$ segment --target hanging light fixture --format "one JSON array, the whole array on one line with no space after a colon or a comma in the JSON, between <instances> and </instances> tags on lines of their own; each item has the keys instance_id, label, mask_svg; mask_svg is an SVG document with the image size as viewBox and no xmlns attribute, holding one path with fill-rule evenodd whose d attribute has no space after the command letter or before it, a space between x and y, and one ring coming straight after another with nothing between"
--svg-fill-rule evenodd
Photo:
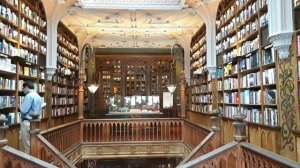
<instances>
[{"instance_id":1,"label":"hanging light fixture","mask_svg":"<svg viewBox=\"0 0 300 168\"><path fill-rule=\"evenodd\" d=\"M96 92L99 86L99 84L91 84L88 86L88 90L93 94Z\"/></svg>"},{"instance_id":2,"label":"hanging light fixture","mask_svg":"<svg viewBox=\"0 0 300 168\"><path fill-rule=\"evenodd\" d=\"M83 46L82 54L83 60L82 58L80 63L81 73L83 73L85 65L84 65L86 60L87 61L88 61L90 65L88 65L93 67L93 72L91 73L95 73L96 83L88 84L88 87L87 87L89 91L93 94L97 91L99 86L101 85L97 84L98 80L98 76L96 71L95 68L95 63L92 57L93 53L93 47L89 44L85 44L84 48Z\"/></svg>"},{"instance_id":3,"label":"hanging light fixture","mask_svg":"<svg viewBox=\"0 0 300 168\"><path fill-rule=\"evenodd\" d=\"M172 95L176 89L176 85L174 84L168 84L167 87L168 90Z\"/></svg>"}]
</instances>

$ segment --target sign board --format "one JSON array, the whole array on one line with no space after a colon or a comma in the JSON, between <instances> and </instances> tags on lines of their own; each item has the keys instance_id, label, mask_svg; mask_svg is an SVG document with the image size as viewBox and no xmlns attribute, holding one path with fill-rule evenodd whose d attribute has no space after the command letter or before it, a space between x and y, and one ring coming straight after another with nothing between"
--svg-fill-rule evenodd
<instances>
[{"instance_id":1,"label":"sign board","mask_svg":"<svg viewBox=\"0 0 300 168\"><path fill-rule=\"evenodd\" d=\"M173 94L172 94L169 92L163 92L163 108L168 108L173 107Z\"/></svg>"}]
</instances>

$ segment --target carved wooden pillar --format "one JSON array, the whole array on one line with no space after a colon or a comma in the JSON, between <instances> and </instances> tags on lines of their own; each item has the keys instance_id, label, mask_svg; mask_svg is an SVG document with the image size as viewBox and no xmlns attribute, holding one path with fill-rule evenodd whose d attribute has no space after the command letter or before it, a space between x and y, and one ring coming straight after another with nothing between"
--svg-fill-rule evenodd
<instances>
[{"instance_id":1,"label":"carved wooden pillar","mask_svg":"<svg viewBox=\"0 0 300 168\"><path fill-rule=\"evenodd\" d=\"M45 83L45 91L46 89L45 96L46 105L45 110L45 118L48 118L47 128L51 128L53 125L51 118L52 120L52 98L53 90L52 86L53 86L52 84L53 80L47 80Z\"/></svg>"},{"instance_id":2,"label":"carved wooden pillar","mask_svg":"<svg viewBox=\"0 0 300 168\"><path fill-rule=\"evenodd\" d=\"M220 146L221 146L221 131L220 133L221 128L220 124L221 118L221 113L219 109L214 109L212 112L213 115L210 117L212 121L211 129L215 132L215 136L216 136L213 143L214 147L217 148Z\"/></svg>"},{"instance_id":3,"label":"carved wooden pillar","mask_svg":"<svg viewBox=\"0 0 300 168\"><path fill-rule=\"evenodd\" d=\"M184 71L182 71L181 76L181 117L184 118L186 117L186 86L185 75Z\"/></svg>"},{"instance_id":4,"label":"carved wooden pillar","mask_svg":"<svg viewBox=\"0 0 300 168\"><path fill-rule=\"evenodd\" d=\"M39 158L39 150L40 152L39 146L37 142L37 136L40 132L40 127L39 129L40 124L40 120L41 121L39 117L39 114L35 113L30 113L30 115L32 118L32 120L30 120L30 154L35 157Z\"/></svg>"},{"instance_id":5,"label":"carved wooden pillar","mask_svg":"<svg viewBox=\"0 0 300 168\"><path fill-rule=\"evenodd\" d=\"M244 120L246 117L247 116L239 111L238 113L233 116L234 117L236 121L233 122L234 128L235 126L235 131L234 140L238 142L246 141L247 140L246 131L246 127L247 123Z\"/></svg>"},{"instance_id":6,"label":"carved wooden pillar","mask_svg":"<svg viewBox=\"0 0 300 168\"><path fill-rule=\"evenodd\" d=\"M298 104L297 97L298 97L297 90L297 59L291 53L290 47L292 43L292 37L294 32L293 27L293 2L289 0L287 1L269 0L268 4L269 34L269 40L271 41L274 48L278 57L276 61L277 87L277 98L276 96L278 114L279 120L279 125L281 128L281 135L280 148L280 154L290 159L295 160L298 151L299 154L299 148L297 152L295 141L295 137L293 137L292 131L297 129L297 125L299 120Z\"/></svg>"},{"instance_id":7,"label":"carved wooden pillar","mask_svg":"<svg viewBox=\"0 0 300 168\"><path fill-rule=\"evenodd\" d=\"M80 70L79 77L79 88L78 93L79 91L78 96L78 106L79 114L78 119L83 119L84 117L83 111L84 99L84 75L82 71L83 70Z\"/></svg>"}]
</instances>

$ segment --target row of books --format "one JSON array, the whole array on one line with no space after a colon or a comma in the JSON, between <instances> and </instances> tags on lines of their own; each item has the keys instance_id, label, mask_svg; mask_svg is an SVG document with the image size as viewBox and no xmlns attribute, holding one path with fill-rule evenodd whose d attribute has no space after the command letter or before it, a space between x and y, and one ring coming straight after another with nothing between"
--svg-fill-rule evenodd
<instances>
[{"instance_id":1,"label":"row of books","mask_svg":"<svg viewBox=\"0 0 300 168\"><path fill-rule=\"evenodd\" d=\"M258 1L256 1L254 2L248 6L238 14L237 19L237 25L244 24L245 22L246 21L255 14L257 13L258 9Z\"/></svg>"},{"instance_id":2,"label":"row of books","mask_svg":"<svg viewBox=\"0 0 300 168\"><path fill-rule=\"evenodd\" d=\"M18 25L18 14L14 12L9 8L1 4L0 5L0 13L2 17L15 24L16 25Z\"/></svg>"},{"instance_id":3,"label":"row of books","mask_svg":"<svg viewBox=\"0 0 300 168\"><path fill-rule=\"evenodd\" d=\"M79 60L79 59L78 55L74 54L74 53L69 51L68 48L66 48L62 46L59 45L57 51L58 49L59 54L60 53L65 57L73 61L78 62Z\"/></svg>"},{"instance_id":4,"label":"row of books","mask_svg":"<svg viewBox=\"0 0 300 168\"><path fill-rule=\"evenodd\" d=\"M2 77L0 77L0 89L9 90L15 90L16 86L16 80L14 79L9 79Z\"/></svg>"},{"instance_id":5,"label":"row of books","mask_svg":"<svg viewBox=\"0 0 300 168\"><path fill-rule=\"evenodd\" d=\"M211 103L212 101L212 95L208 94L210 95L202 95L198 96L196 95L192 96L192 102L195 103Z\"/></svg>"},{"instance_id":6,"label":"row of books","mask_svg":"<svg viewBox=\"0 0 300 168\"><path fill-rule=\"evenodd\" d=\"M0 70L3 71L9 72L16 73L16 64L14 64L12 63L10 58L0 57Z\"/></svg>"},{"instance_id":7,"label":"row of books","mask_svg":"<svg viewBox=\"0 0 300 168\"><path fill-rule=\"evenodd\" d=\"M5 37L10 38L16 40L18 39L18 30L11 26L11 25L3 23L3 21L2 23L0 19L0 34L4 35Z\"/></svg>"},{"instance_id":8,"label":"row of books","mask_svg":"<svg viewBox=\"0 0 300 168\"><path fill-rule=\"evenodd\" d=\"M248 88L258 86L261 84L260 77L260 72L256 72L254 73L250 73L240 78L240 87L243 88Z\"/></svg>"},{"instance_id":9,"label":"row of books","mask_svg":"<svg viewBox=\"0 0 300 168\"><path fill-rule=\"evenodd\" d=\"M257 31L258 29L258 21L257 19L254 21L249 23L244 26L243 27L242 29L237 32L237 36L238 40L240 40Z\"/></svg>"},{"instance_id":10,"label":"row of books","mask_svg":"<svg viewBox=\"0 0 300 168\"><path fill-rule=\"evenodd\" d=\"M261 96L261 90L245 90L241 92L240 95L241 104L260 104L261 102L260 98Z\"/></svg>"},{"instance_id":11,"label":"row of books","mask_svg":"<svg viewBox=\"0 0 300 168\"><path fill-rule=\"evenodd\" d=\"M224 93L224 103L237 104L239 103L239 96L238 92L233 92L231 93Z\"/></svg>"},{"instance_id":12,"label":"row of books","mask_svg":"<svg viewBox=\"0 0 300 168\"><path fill-rule=\"evenodd\" d=\"M52 116L54 117L66 115L76 113L78 112L78 106L74 106L70 107L65 107L53 108L52 111Z\"/></svg>"},{"instance_id":13,"label":"row of books","mask_svg":"<svg viewBox=\"0 0 300 168\"><path fill-rule=\"evenodd\" d=\"M267 70L263 71L263 83L264 85L271 84L276 84L276 73L275 68L271 68L269 69L265 69Z\"/></svg>"},{"instance_id":14,"label":"row of books","mask_svg":"<svg viewBox=\"0 0 300 168\"><path fill-rule=\"evenodd\" d=\"M236 25L236 23L235 18L231 20L229 24L224 26L225 27L222 27L220 32L218 34L217 32L216 38L216 42L219 43L219 41L225 37L227 37L228 34L233 31Z\"/></svg>"},{"instance_id":15,"label":"row of books","mask_svg":"<svg viewBox=\"0 0 300 168\"><path fill-rule=\"evenodd\" d=\"M25 66L19 65L19 71L18 73L26 76L37 77L38 77L38 70L36 68Z\"/></svg>"},{"instance_id":16,"label":"row of books","mask_svg":"<svg viewBox=\"0 0 300 168\"><path fill-rule=\"evenodd\" d=\"M18 55L19 51L16 45L17 44L13 44L9 42L8 42L4 39L0 39L0 53L6 54L7 55L14 56Z\"/></svg>"},{"instance_id":17,"label":"row of books","mask_svg":"<svg viewBox=\"0 0 300 168\"><path fill-rule=\"evenodd\" d=\"M69 49L73 50L73 52L77 53L79 50L77 46L68 40L69 39L65 37L60 33L58 33L58 41L63 44L66 45Z\"/></svg>"},{"instance_id":18,"label":"row of books","mask_svg":"<svg viewBox=\"0 0 300 168\"><path fill-rule=\"evenodd\" d=\"M239 62L240 71L243 71L258 67L260 66L260 57L259 57L260 55L258 50L257 52L251 53L250 52L248 56L247 54L247 58L243 59L242 58Z\"/></svg>"},{"instance_id":19,"label":"row of books","mask_svg":"<svg viewBox=\"0 0 300 168\"><path fill-rule=\"evenodd\" d=\"M58 98L60 97L53 97L52 100L52 104L55 105L69 105L77 103L77 99L76 98L72 98L68 97L69 98L64 97Z\"/></svg>"},{"instance_id":20,"label":"row of books","mask_svg":"<svg viewBox=\"0 0 300 168\"><path fill-rule=\"evenodd\" d=\"M33 49L34 50L38 50L38 46L39 44L37 40L29 35L22 33L20 33L20 42L24 45L25 45L29 48Z\"/></svg>"},{"instance_id":21,"label":"row of books","mask_svg":"<svg viewBox=\"0 0 300 168\"><path fill-rule=\"evenodd\" d=\"M252 39L254 40L244 42L242 45L243 46L239 46L237 51L239 52L236 54L240 56L245 55L253 51L258 49L259 48L259 44L260 42L258 36L256 37L258 38Z\"/></svg>"},{"instance_id":22,"label":"row of books","mask_svg":"<svg viewBox=\"0 0 300 168\"><path fill-rule=\"evenodd\" d=\"M0 108L15 107L16 105L16 96L0 96Z\"/></svg>"},{"instance_id":23,"label":"row of books","mask_svg":"<svg viewBox=\"0 0 300 168\"><path fill-rule=\"evenodd\" d=\"M40 32L41 34L39 27L35 25L31 24L30 20L27 19L23 17L22 16L21 20L20 24L21 23L20 27L24 30L26 30L26 33L28 33L36 37L39 37Z\"/></svg>"},{"instance_id":24,"label":"row of books","mask_svg":"<svg viewBox=\"0 0 300 168\"><path fill-rule=\"evenodd\" d=\"M225 79L224 82L224 90L226 90L237 89L238 87L238 79L236 78L227 78L229 79ZM217 81L221 83L223 81ZM221 85L223 84L219 84L217 85Z\"/></svg>"},{"instance_id":25,"label":"row of books","mask_svg":"<svg viewBox=\"0 0 300 168\"><path fill-rule=\"evenodd\" d=\"M191 110L194 111L196 111L202 113L208 113L212 111L212 104L204 104L198 105L192 104Z\"/></svg>"},{"instance_id":26,"label":"row of books","mask_svg":"<svg viewBox=\"0 0 300 168\"><path fill-rule=\"evenodd\" d=\"M241 112L247 116L245 120L246 121L253 123L257 123L262 124L262 119L263 117L260 109L246 108L241 107Z\"/></svg>"},{"instance_id":27,"label":"row of books","mask_svg":"<svg viewBox=\"0 0 300 168\"><path fill-rule=\"evenodd\" d=\"M23 2L22 1L21 8L21 12L36 23L37 24L42 27L45 27L46 25L46 21L42 19L42 18L38 16L38 13L33 10Z\"/></svg>"},{"instance_id":28,"label":"row of books","mask_svg":"<svg viewBox=\"0 0 300 168\"><path fill-rule=\"evenodd\" d=\"M20 48L20 52L19 56L25 59L25 61L31 62L32 63L37 64L38 55L29 51L29 50L22 48Z\"/></svg>"},{"instance_id":29,"label":"row of books","mask_svg":"<svg viewBox=\"0 0 300 168\"><path fill-rule=\"evenodd\" d=\"M278 120L278 114L277 109L273 108L265 108L263 114L262 113L260 109L246 108L241 107L241 112L247 115L246 121L254 123L257 123L272 126L278 126L279 121Z\"/></svg>"}]
</instances>

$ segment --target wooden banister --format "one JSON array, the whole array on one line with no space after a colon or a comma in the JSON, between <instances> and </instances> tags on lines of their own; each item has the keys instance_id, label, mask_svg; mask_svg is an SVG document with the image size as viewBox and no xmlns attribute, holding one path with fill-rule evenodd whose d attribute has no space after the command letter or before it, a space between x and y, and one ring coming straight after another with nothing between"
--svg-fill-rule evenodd
<instances>
[{"instance_id":1,"label":"wooden banister","mask_svg":"<svg viewBox=\"0 0 300 168\"><path fill-rule=\"evenodd\" d=\"M8 146L5 146L1 149L2 155L0 167L6 168L11 167L17 167L44 168L57 168L57 167L53 165L38 159L32 156L25 153L19 151L13 148Z\"/></svg>"}]
</instances>

